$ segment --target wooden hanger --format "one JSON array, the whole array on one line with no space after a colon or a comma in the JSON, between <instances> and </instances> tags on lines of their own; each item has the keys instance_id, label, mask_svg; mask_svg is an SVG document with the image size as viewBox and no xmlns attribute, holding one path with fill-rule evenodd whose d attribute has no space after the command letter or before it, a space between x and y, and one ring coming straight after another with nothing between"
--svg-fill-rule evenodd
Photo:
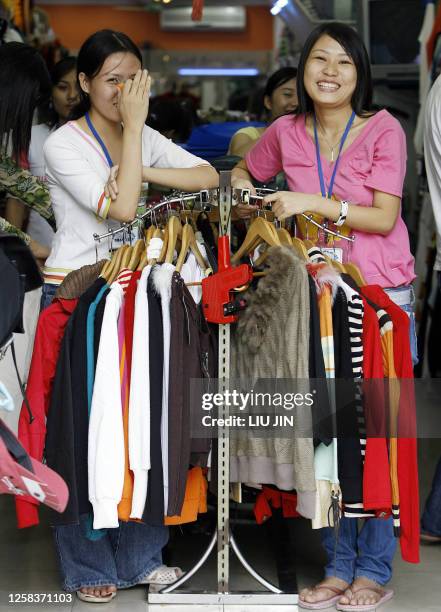
<instances>
[{"instance_id":1,"label":"wooden hanger","mask_svg":"<svg viewBox=\"0 0 441 612\"><path fill-rule=\"evenodd\" d=\"M149 226L145 233L145 243L147 247L150 241L153 236L156 229L156 226L152 224L152 225Z\"/></svg>"},{"instance_id":2,"label":"wooden hanger","mask_svg":"<svg viewBox=\"0 0 441 612\"><path fill-rule=\"evenodd\" d=\"M170 217L170 218L167 224L168 233L167 238L167 244L165 258L165 263L172 263L178 239L182 236L182 226L180 220L174 215ZM158 260L161 261L161 259Z\"/></svg>"},{"instance_id":3,"label":"wooden hanger","mask_svg":"<svg viewBox=\"0 0 441 612\"><path fill-rule=\"evenodd\" d=\"M128 268L128 265L131 259L133 251L133 247L130 245L126 250L121 260L120 265L120 269L119 271L123 270L124 268Z\"/></svg>"},{"instance_id":4,"label":"wooden hanger","mask_svg":"<svg viewBox=\"0 0 441 612\"><path fill-rule=\"evenodd\" d=\"M130 270L135 271L142 257L144 252L146 251L145 246L144 240L140 239L135 244L132 251L131 256L127 264L127 266Z\"/></svg>"},{"instance_id":5,"label":"wooden hanger","mask_svg":"<svg viewBox=\"0 0 441 612\"><path fill-rule=\"evenodd\" d=\"M309 259L307 249L303 241L297 237L293 237L292 240L292 244L298 255L301 259L305 261L309 261Z\"/></svg>"},{"instance_id":6,"label":"wooden hanger","mask_svg":"<svg viewBox=\"0 0 441 612\"><path fill-rule=\"evenodd\" d=\"M108 279L109 284L113 283L117 277L121 269L121 264L124 256L128 248L128 245L124 245L118 249L116 253L114 258L112 258L112 262L114 262L113 266Z\"/></svg>"},{"instance_id":7,"label":"wooden hanger","mask_svg":"<svg viewBox=\"0 0 441 612\"><path fill-rule=\"evenodd\" d=\"M207 267L199 248L196 240L193 228L189 223L185 223L182 229L182 237L181 248L176 265L176 270L180 273L187 254L190 250L194 254L198 264L205 273Z\"/></svg>"},{"instance_id":8,"label":"wooden hanger","mask_svg":"<svg viewBox=\"0 0 441 612\"><path fill-rule=\"evenodd\" d=\"M276 228L276 232L282 245L288 246L291 248L293 247L293 243L291 237L291 236L286 228L280 227L282 228Z\"/></svg>"},{"instance_id":9,"label":"wooden hanger","mask_svg":"<svg viewBox=\"0 0 441 612\"><path fill-rule=\"evenodd\" d=\"M250 226L242 244L236 253L232 257L232 263L237 263L245 255L249 253L256 248L258 244L265 243L271 246L281 246L281 243L273 225L261 217L256 217Z\"/></svg>"},{"instance_id":10,"label":"wooden hanger","mask_svg":"<svg viewBox=\"0 0 441 612\"><path fill-rule=\"evenodd\" d=\"M365 286L367 284L358 266L355 264L349 262L345 264L345 268L347 273L352 277L359 287Z\"/></svg>"},{"instance_id":11,"label":"wooden hanger","mask_svg":"<svg viewBox=\"0 0 441 612\"><path fill-rule=\"evenodd\" d=\"M110 278L115 265L115 261L121 247L116 250L112 252L111 258L107 261L102 270L100 276L101 276L106 279L106 281L110 284L109 280Z\"/></svg>"}]
</instances>

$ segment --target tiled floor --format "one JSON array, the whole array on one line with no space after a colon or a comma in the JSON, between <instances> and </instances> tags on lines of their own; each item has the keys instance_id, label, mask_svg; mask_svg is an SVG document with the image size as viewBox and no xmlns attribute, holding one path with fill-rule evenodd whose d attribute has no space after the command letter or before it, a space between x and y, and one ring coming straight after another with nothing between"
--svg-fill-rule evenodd
<instances>
[{"instance_id":1,"label":"tiled floor","mask_svg":"<svg viewBox=\"0 0 441 612\"><path fill-rule=\"evenodd\" d=\"M9 496L0 496L0 612L37 610L42 611L71 611L80 612L97 611L96 605L83 603L74 597L70 604L32 605L8 604L8 593L45 592L60 593L58 573L50 530L45 524L30 530L16 531L13 501ZM441 546L423 546L421 565L411 565L403 562L397 552L394 567L394 577L390 586L395 590L395 598L383 608L386 612L441 612ZM291 530L291 539L298 552L297 574L299 587L311 584L320 579L323 554L320 548L317 535L308 528L306 521L296 521ZM237 539L243 552L258 571L271 581L277 584L277 575L268 535L264 528L251 525L237 528ZM173 540L173 564L180 564L184 569L191 567L208 543L208 536L203 534L183 535L178 529ZM102 609L111 612L147 612L145 587L136 587L125 591L119 591L117 597ZM420 458L422 499L426 496L436 459L441 450L441 441L434 440L420 445ZM216 560L214 554L207 564L191 580L191 591L216 590ZM233 557L231 563L231 590L250 591L263 590ZM189 606L150 606L149 612L164 610L172 612L188 612ZM222 606L209 606L193 605L191 609L200 612L221 612ZM293 606L260 606L258 610L291 611L297 609ZM234 606L226 605L223 610L230 612L244 612L257 607Z\"/></svg>"}]
</instances>

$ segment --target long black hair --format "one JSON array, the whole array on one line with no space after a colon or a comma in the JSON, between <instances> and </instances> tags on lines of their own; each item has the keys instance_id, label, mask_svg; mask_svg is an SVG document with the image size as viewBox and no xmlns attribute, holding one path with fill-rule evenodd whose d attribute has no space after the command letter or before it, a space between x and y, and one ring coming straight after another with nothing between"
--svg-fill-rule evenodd
<instances>
[{"instance_id":1,"label":"long black hair","mask_svg":"<svg viewBox=\"0 0 441 612\"><path fill-rule=\"evenodd\" d=\"M22 156L27 154L30 142L34 110L49 98L51 91L50 78L44 59L37 50L29 45L17 42L11 42L0 46L0 150L5 153L9 141L12 146L12 156L18 162Z\"/></svg>"},{"instance_id":2,"label":"long black hair","mask_svg":"<svg viewBox=\"0 0 441 612\"><path fill-rule=\"evenodd\" d=\"M82 45L77 58L77 74L84 73L87 77L91 79L99 73L104 63L109 56L115 53L124 52L129 52L136 56L142 64L142 56L140 50L135 44L126 34L109 29L105 29L97 32L90 36ZM84 115L90 108L90 100L88 95L80 88L80 103L73 109L71 119L77 119Z\"/></svg>"},{"instance_id":3,"label":"long black hair","mask_svg":"<svg viewBox=\"0 0 441 612\"><path fill-rule=\"evenodd\" d=\"M72 71L76 69L76 57L68 56L56 63L50 71L50 76L52 88L58 85L63 78ZM50 129L57 125L59 118L50 98L47 103L39 109L38 118L40 123L45 123Z\"/></svg>"},{"instance_id":4,"label":"long black hair","mask_svg":"<svg viewBox=\"0 0 441 612\"><path fill-rule=\"evenodd\" d=\"M331 22L319 26L313 30L306 41L301 53L298 68L297 88L298 98L298 107L294 114L305 114L314 111L313 103L306 90L304 83L304 76L306 63L313 48L320 37L327 35L338 42L353 61L357 72L357 83L351 101L352 108L358 116L364 116L371 111L373 91L372 78L369 57L365 46L359 34L352 28L342 23L336 22Z\"/></svg>"}]
</instances>

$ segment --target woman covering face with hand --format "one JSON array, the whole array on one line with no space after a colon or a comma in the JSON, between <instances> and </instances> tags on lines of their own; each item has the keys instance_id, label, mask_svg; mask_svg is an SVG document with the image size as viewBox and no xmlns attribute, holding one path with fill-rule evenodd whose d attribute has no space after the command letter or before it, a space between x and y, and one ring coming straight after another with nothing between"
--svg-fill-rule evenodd
<instances>
[{"instance_id":1,"label":"woman covering face with hand","mask_svg":"<svg viewBox=\"0 0 441 612\"><path fill-rule=\"evenodd\" d=\"M352 28L338 23L322 25L312 32L305 44L299 63L297 83L299 104L296 113L282 117L274 122L233 172L233 187L254 189L251 177L263 182L283 170L286 176L290 191L281 191L265 197L280 220L308 212L330 221L356 238L351 246L344 240L335 240L333 246L341 261L351 261L358 265L367 283L381 286L395 302L411 315L411 348L415 348L414 318L411 312L412 292L411 284L415 276L407 229L401 217L401 199L406 167L406 139L400 124L385 109L377 113L372 112L372 86L369 59L361 39ZM336 603L344 609L373 609L382 598L390 596L381 588L391 579L393 559L396 547L392 519L367 519L359 533L356 519L342 518L337 541L331 528L322 529L322 540L328 556L325 580L315 588L304 590L300 595L299 606L310 609L321 609ZM242 206L242 212L249 215L252 207Z\"/></svg>"},{"instance_id":2,"label":"woman covering face with hand","mask_svg":"<svg viewBox=\"0 0 441 612\"><path fill-rule=\"evenodd\" d=\"M47 140L44 149L48 183L57 224L52 250L44 270L45 283L43 291L44 304L49 303L56 289L68 272L96 261L94 233L101 234L134 219L143 182L153 182L172 188L190 191L214 187L218 182L217 173L207 162L188 153L144 124L148 110L150 78L146 70L142 70L142 58L139 50L127 36L110 30L103 30L93 35L83 44L77 59L78 80L81 88L80 101L73 114L74 120L61 127ZM98 247L98 258L109 257L109 246L103 242ZM111 187L109 197L105 188L110 179Z\"/></svg>"},{"instance_id":3,"label":"woman covering face with hand","mask_svg":"<svg viewBox=\"0 0 441 612\"><path fill-rule=\"evenodd\" d=\"M193 191L218 185L218 175L207 162L188 153L145 124L149 105L150 78L147 71L142 69L142 58L139 49L126 35L110 30L103 30L91 36L81 47L77 61L78 78L81 90L79 103L72 115L75 119L66 123L49 137L44 147L47 180L57 224L52 250L45 267L42 308L50 303L57 287L69 272L109 256L108 241L96 244L93 235L104 233L134 219L140 196L141 183L152 181L171 188ZM79 525L62 518L54 529L56 545L60 556L64 588L69 591L76 591L80 599L95 603L106 602L114 597L117 588L127 588L137 584L170 583L181 575L179 568L168 568L161 563L161 552L168 539L167 528L161 523L126 521L133 516L133 506L127 511L128 500L123 496L125 518L121 518L120 505L116 515L107 511L105 501L96 492L89 477L88 487L84 482L78 484L78 503ZM97 467L90 455L95 446L79 440L75 453L82 453L80 464L89 466L89 475ZM117 477L108 467L102 475L107 484L102 486L113 488ZM93 531L90 522L91 514L83 514L85 508L90 508L89 499L93 506ZM101 291L104 280L99 278L90 290ZM141 518L145 515L138 509L135 518ZM110 180L110 196L105 192ZM138 507L142 496L138 491ZM144 510L150 511L146 501ZM92 408L90 424L94 413Z\"/></svg>"}]
</instances>

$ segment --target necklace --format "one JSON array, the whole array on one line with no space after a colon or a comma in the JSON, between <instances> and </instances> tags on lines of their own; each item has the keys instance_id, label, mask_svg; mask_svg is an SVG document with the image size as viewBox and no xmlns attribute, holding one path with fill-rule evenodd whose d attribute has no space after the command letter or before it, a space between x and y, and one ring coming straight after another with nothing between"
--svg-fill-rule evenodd
<instances>
[{"instance_id":1,"label":"necklace","mask_svg":"<svg viewBox=\"0 0 441 612\"><path fill-rule=\"evenodd\" d=\"M317 123L319 127L322 134L323 139L331 152L331 163L334 163L335 159L335 149L341 142L341 137L335 144L331 145L327 139L323 128L320 123L318 119L317 118ZM344 127L339 133L343 132L345 129Z\"/></svg>"}]
</instances>

